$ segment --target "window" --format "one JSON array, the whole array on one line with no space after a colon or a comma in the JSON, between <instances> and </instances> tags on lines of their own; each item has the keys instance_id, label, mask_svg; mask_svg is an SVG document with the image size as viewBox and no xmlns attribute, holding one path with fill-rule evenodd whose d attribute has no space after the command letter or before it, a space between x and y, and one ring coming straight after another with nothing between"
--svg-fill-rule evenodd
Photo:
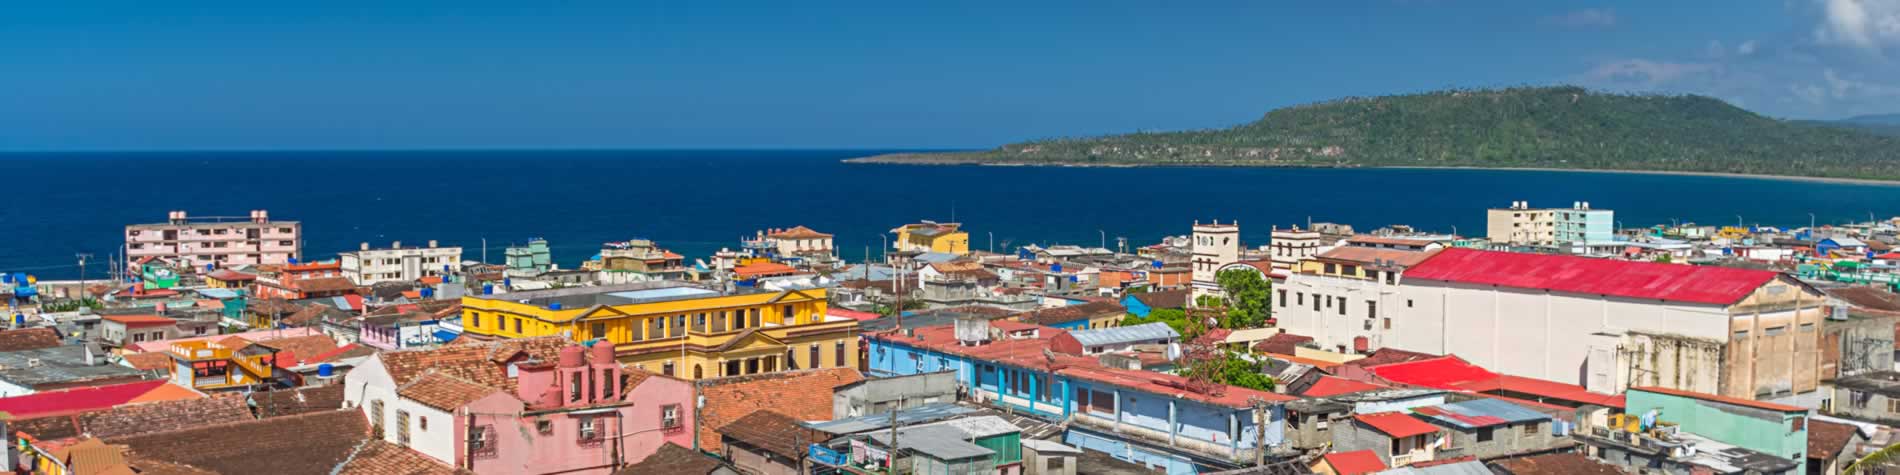
<instances>
[{"instance_id":1,"label":"window","mask_svg":"<svg viewBox=\"0 0 1900 475\"><path fill-rule=\"evenodd\" d=\"M582 392L583 386L582 382L579 378L575 378L570 381L569 396L570 401L580 401L582 397Z\"/></svg>"},{"instance_id":2,"label":"window","mask_svg":"<svg viewBox=\"0 0 1900 475\"><path fill-rule=\"evenodd\" d=\"M1338 315L1342 316L1346 316L1346 309L1345 298L1342 297L1337 299L1337 311Z\"/></svg>"},{"instance_id":3,"label":"window","mask_svg":"<svg viewBox=\"0 0 1900 475\"><path fill-rule=\"evenodd\" d=\"M836 367L846 367L846 357L845 344L842 340L834 343L834 362Z\"/></svg>"},{"instance_id":4,"label":"window","mask_svg":"<svg viewBox=\"0 0 1900 475\"><path fill-rule=\"evenodd\" d=\"M662 366L663 370L663 374L667 376L674 376L674 363L670 361L664 362Z\"/></svg>"},{"instance_id":5,"label":"window","mask_svg":"<svg viewBox=\"0 0 1900 475\"><path fill-rule=\"evenodd\" d=\"M1376 301L1370 300L1366 301L1368 311L1367 318L1377 318L1377 305Z\"/></svg>"},{"instance_id":6,"label":"window","mask_svg":"<svg viewBox=\"0 0 1900 475\"><path fill-rule=\"evenodd\" d=\"M1476 439L1479 443L1492 441L1494 437L1493 428L1489 427L1484 427L1477 429Z\"/></svg>"},{"instance_id":7,"label":"window","mask_svg":"<svg viewBox=\"0 0 1900 475\"><path fill-rule=\"evenodd\" d=\"M676 337L683 336L685 328L687 322L685 314L675 316L669 332L669 337Z\"/></svg>"},{"instance_id":8,"label":"window","mask_svg":"<svg viewBox=\"0 0 1900 475\"><path fill-rule=\"evenodd\" d=\"M523 323L521 318L513 318L514 330L515 333L521 333L523 328Z\"/></svg>"},{"instance_id":9,"label":"window","mask_svg":"<svg viewBox=\"0 0 1900 475\"><path fill-rule=\"evenodd\" d=\"M1359 270L1357 266L1353 265L1343 265L1341 273L1347 276L1356 276Z\"/></svg>"},{"instance_id":10,"label":"window","mask_svg":"<svg viewBox=\"0 0 1900 475\"><path fill-rule=\"evenodd\" d=\"M606 324L597 322L590 325L590 333L593 338L604 338L606 334Z\"/></svg>"},{"instance_id":11,"label":"window","mask_svg":"<svg viewBox=\"0 0 1900 475\"><path fill-rule=\"evenodd\" d=\"M145 335L141 333L133 333L134 342L141 342L145 341Z\"/></svg>"},{"instance_id":12,"label":"window","mask_svg":"<svg viewBox=\"0 0 1900 475\"><path fill-rule=\"evenodd\" d=\"M1414 304L1413 300L1409 299L1408 298L1406 302L1407 308L1413 308Z\"/></svg>"},{"instance_id":13,"label":"window","mask_svg":"<svg viewBox=\"0 0 1900 475\"><path fill-rule=\"evenodd\" d=\"M750 311L750 326L755 327L759 327L761 324L761 309L757 308L752 308Z\"/></svg>"},{"instance_id":14,"label":"window","mask_svg":"<svg viewBox=\"0 0 1900 475\"><path fill-rule=\"evenodd\" d=\"M781 317L786 325L797 323L794 312L794 307L791 305L783 305L781 309Z\"/></svg>"},{"instance_id":15,"label":"window","mask_svg":"<svg viewBox=\"0 0 1900 475\"><path fill-rule=\"evenodd\" d=\"M397 437L397 443L401 445L408 445L410 441L409 420L409 412L402 410L396 411Z\"/></svg>"},{"instance_id":16,"label":"window","mask_svg":"<svg viewBox=\"0 0 1900 475\"><path fill-rule=\"evenodd\" d=\"M662 428L677 428L681 426L680 413L681 406L678 404L669 404L661 407L661 416Z\"/></svg>"},{"instance_id":17,"label":"window","mask_svg":"<svg viewBox=\"0 0 1900 475\"><path fill-rule=\"evenodd\" d=\"M1891 414L1900 414L1900 399L1889 399L1887 402L1887 412Z\"/></svg>"},{"instance_id":18,"label":"window","mask_svg":"<svg viewBox=\"0 0 1900 475\"><path fill-rule=\"evenodd\" d=\"M703 312L694 315L693 331L700 332L706 332L708 321L707 314Z\"/></svg>"},{"instance_id":19,"label":"window","mask_svg":"<svg viewBox=\"0 0 1900 475\"><path fill-rule=\"evenodd\" d=\"M496 455L496 450L492 439L493 429L491 425L482 425L471 427L468 435L471 451L478 457L492 457Z\"/></svg>"},{"instance_id":20,"label":"window","mask_svg":"<svg viewBox=\"0 0 1900 475\"><path fill-rule=\"evenodd\" d=\"M1383 319L1383 330L1390 330L1392 327L1392 321L1389 317Z\"/></svg>"},{"instance_id":21,"label":"window","mask_svg":"<svg viewBox=\"0 0 1900 475\"><path fill-rule=\"evenodd\" d=\"M703 367L699 364L695 364L693 371L693 377L695 380L699 379L703 379Z\"/></svg>"},{"instance_id":22,"label":"window","mask_svg":"<svg viewBox=\"0 0 1900 475\"><path fill-rule=\"evenodd\" d=\"M617 378L613 378L613 369L602 369L600 372L600 393L599 397L605 399L611 398L616 393L616 387L618 383Z\"/></svg>"},{"instance_id":23,"label":"window","mask_svg":"<svg viewBox=\"0 0 1900 475\"><path fill-rule=\"evenodd\" d=\"M1741 330L1739 331L1734 331L1732 338L1735 341L1741 341L1747 339L1750 333L1746 330Z\"/></svg>"},{"instance_id":24,"label":"window","mask_svg":"<svg viewBox=\"0 0 1900 475\"><path fill-rule=\"evenodd\" d=\"M1777 326L1765 328L1763 336L1768 337L1778 336L1785 333L1786 327L1785 325L1781 326Z\"/></svg>"},{"instance_id":25,"label":"window","mask_svg":"<svg viewBox=\"0 0 1900 475\"><path fill-rule=\"evenodd\" d=\"M1526 424L1522 426L1522 436L1534 436L1539 430L1541 423L1534 422Z\"/></svg>"},{"instance_id":26,"label":"window","mask_svg":"<svg viewBox=\"0 0 1900 475\"><path fill-rule=\"evenodd\" d=\"M1799 331L1803 333L1812 333L1815 329L1815 323L1804 323L1799 325Z\"/></svg>"},{"instance_id":27,"label":"window","mask_svg":"<svg viewBox=\"0 0 1900 475\"><path fill-rule=\"evenodd\" d=\"M1329 274L1336 274L1338 270L1336 264L1330 263L1325 263L1323 269L1324 273Z\"/></svg>"},{"instance_id":28,"label":"window","mask_svg":"<svg viewBox=\"0 0 1900 475\"><path fill-rule=\"evenodd\" d=\"M1791 427L1790 432L1797 432L1805 429L1805 417L1797 416L1791 420Z\"/></svg>"},{"instance_id":29,"label":"window","mask_svg":"<svg viewBox=\"0 0 1900 475\"><path fill-rule=\"evenodd\" d=\"M814 343L809 346L808 362L809 366L814 369L822 367L820 348L818 344Z\"/></svg>"},{"instance_id":30,"label":"window","mask_svg":"<svg viewBox=\"0 0 1900 475\"><path fill-rule=\"evenodd\" d=\"M1287 291L1283 289L1278 290L1279 305L1282 309L1287 307Z\"/></svg>"},{"instance_id":31,"label":"window","mask_svg":"<svg viewBox=\"0 0 1900 475\"><path fill-rule=\"evenodd\" d=\"M426 415L418 418L418 426L420 431L427 432L428 428Z\"/></svg>"},{"instance_id":32,"label":"window","mask_svg":"<svg viewBox=\"0 0 1900 475\"><path fill-rule=\"evenodd\" d=\"M206 335L207 327L201 326L194 328L194 335Z\"/></svg>"},{"instance_id":33,"label":"window","mask_svg":"<svg viewBox=\"0 0 1900 475\"><path fill-rule=\"evenodd\" d=\"M592 416L578 416L578 440L583 444L587 445L598 444L600 441L599 432L596 427L596 418Z\"/></svg>"},{"instance_id":34,"label":"window","mask_svg":"<svg viewBox=\"0 0 1900 475\"><path fill-rule=\"evenodd\" d=\"M1295 303L1298 305L1304 305L1304 293L1295 293L1296 301Z\"/></svg>"},{"instance_id":35,"label":"window","mask_svg":"<svg viewBox=\"0 0 1900 475\"><path fill-rule=\"evenodd\" d=\"M1060 473L1065 469L1065 458L1059 457L1049 457L1045 466L1045 472Z\"/></svg>"},{"instance_id":36,"label":"window","mask_svg":"<svg viewBox=\"0 0 1900 475\"><path fill-rule=\"evenodd\" d=\"M545 435L552 434L553 430L553 426L551 420L538 420L536 423L536 428L539 434Z\"/></svg>"},{"instance_id":37,"label":"window","mask_svg":"<svg viewBox=\"0 0 1900 475\"><path fill-rule=\"evenodd\" d=\"M369 416L372 429L372 435L376 438L383 438L384 414L384 402L380 400L373 400L370 405L370 412Z\"/></svg>"}]
</instances>

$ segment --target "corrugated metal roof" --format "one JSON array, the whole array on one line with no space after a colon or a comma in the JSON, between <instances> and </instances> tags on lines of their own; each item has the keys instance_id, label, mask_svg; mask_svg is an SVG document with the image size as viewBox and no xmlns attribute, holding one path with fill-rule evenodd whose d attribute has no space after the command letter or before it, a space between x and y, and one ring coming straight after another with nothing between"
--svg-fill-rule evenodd
<instances>
[{"instance_id":1,"label":"corrugated metal roof","mask_svg":"<svg viewBox=\"0 0 1900 475\"><path fill-rule=\"evenodd\" d=\"M1375 475L1492 475L1492 472L1483 463L1475 461L1467 461L1421 467L1413 466L1399 467L1379 472Z\"/></svg>"},{"instance_id":2,"label":"corrugated metal roof","mask_svg":"<svg viewBox=\"0 0 1900 475\"><path fill-rule=\"evenodd\" d=\"M967 437L974 438L988 437L1021 432L1021 428L1016 426L1005 419L997 416L977 416L948 420L934 425L940 425L957 429Z\"/></svg>"},{"instance_id":3,"label":"corrugated metal roof","mask_svg":"<svg viewBox=\"0 0 1900 475\"><path fill-rule=\"evenodd\" d=\"M1476 399L1457 403L1422 407L1412 409L1415 414L1441 422L1464 428L1474 428L1551 419L1548 415L1508 402L1494 399Z\"/></svg>"},{"instance_id":4,"label":"corrugated metal roof","mask_svg":"<svg viewBox=\"0 0 1900 475\"><path fill-rule=\"evenodd\" d=\"M834 434L852 434L888 428L891 422L891 416L887 413L846 418L823 422L807 423L806 427ZM933 403L917 407L899 410L897 419L900 425L914 425L978 412L978 410L961 406L951 403Z\"/></svg>"},{"instance_id":5,"label":"corrugated metal roof","mask_svg":"<svg viewBox=\"0 0 1900 475\"><path fill-rule=\"evenodd\" d=\"M1776 277L1777 272L1719 267L1624 261L1583 257L1487 251L1462 248L1448 248L1412 267L1403 276L1409 280L1432 280L1578 293L1725 305L1737 302Z\"/></svg>"},{"instance_id":6,"label":"corrugated metal roof","mask_svg":"<svg viewBox=\"0 0 1900 475\"><path fill-rule=\"evenodd\" d=\"M1068 332L1085 347L1147 341L1179 339L1179 334L1165 323L1156 322L1131 326L1084 330L1075 330Z\"/></svg>"},{"instance_id":7,"label":"corrugated metal roof","mask_svg":"<svg viewBox=\"0 0 1900 475\"><path fill-rule=\"evenodd\" d=\"M992 450L964 441L959 430L942 426L920 426L911 428L899 429L897 435L899 448L926 455L939 460L950 461L989 456L994 453ZM887 447L891 446L890 434L883 432L871 434L872 439Z\"/></svg>"}]
</instances>

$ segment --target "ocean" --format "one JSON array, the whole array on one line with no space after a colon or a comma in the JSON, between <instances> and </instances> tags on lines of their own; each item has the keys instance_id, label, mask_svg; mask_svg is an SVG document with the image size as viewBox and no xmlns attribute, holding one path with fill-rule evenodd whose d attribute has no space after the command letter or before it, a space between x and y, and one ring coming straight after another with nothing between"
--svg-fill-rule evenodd
<instances>
[{"instance_id":1,"label":"ocean","mask_svg":"<svg viewBox=\"0 0 1900 475\"><path fill-rule=\"evenodd\" d=\"M890 152L883 150L645 150L641 151L561 151L26 153L0 154L0 272L27 272L48 280L78 278L74 253L92 253L87 275L103 276L104 258L118 249L125 224L163 222L169 210L185 210L192 216L244 216L252 209L267 209L273 219L303 222L306 258L327 258L365 242L384 247L395 241L465 246L465 258L478 260L486 237L489 262L500 262L503 247L538 237L549 240L557 263L570 268L595 254L602 243L644 237L698 260L762 228L804 225L833 235L842 255L855 262L877 252L888 229L917 220L960 221L971 234L972 248L1006 250L1025 244L1114 245L1123 236L1131 249L1188 232L1193 221L1238 221L1248 246L1264 245L1272 227L1323 221L1349 224L1363 231L1392 224L1481 236L1485 209L1523 200L1540 207L1562 207L1581 200L1615 212L1624 226L1637 227L1679 220L1715 224L1806 226L1812 212L1821 224L1866 220L1870 211L1883 218L1900 213L1900 186L1703 176L1575 172L1429 169L1286 169L1005 167L844 164L841 159Z\"/></svg>"}]
</instances>

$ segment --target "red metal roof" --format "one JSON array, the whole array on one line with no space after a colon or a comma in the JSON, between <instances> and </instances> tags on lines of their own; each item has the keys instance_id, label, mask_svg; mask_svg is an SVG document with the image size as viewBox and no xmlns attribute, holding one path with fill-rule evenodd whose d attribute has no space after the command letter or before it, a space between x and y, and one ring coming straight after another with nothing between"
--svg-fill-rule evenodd
<instances>
[{"instance_id":1,"label":"red metal roof","mask_svg":"<svg viewBox=\"0 0 1900 475\"><path fill-rule=\"evenodd\" d=\"M796 269L791 266L777 263L765 262L736 267L733 272L740 277L752 277L785 275L795 273Z\"/></svg>"},{"instance_id":2,"label":"red metal roof","mask_svg":"<svg viewBox=\"0 0 1900 475\"><path fill-rule=\"evenodd\" d=\"M1499 375L1496 379L1472 381L1454 384L1455 387L1476 392L1488 392L1501 391L1531 395L1546 399L1553 399L1620 408L1624 406L1622 397L1591 392L1581 386L1545 380L1508 375Z\"/></svg>"},{"instance_id":3,"label":"red metal roof","mask_svg":"<svg viewBox=\"0 0 1900 475\"><path fill-rule=\"evenodd\" d=\"M1395 412L1384 412L1386 413L1363 414L1354 416L1356 420L1369 426L1393 438L1400 438L1438 432L1439 428L1406 414Z\"/></svg>"},{"instance_id":4,"label":"red metal roof","mask_svg":"<svg viewBox=\"0 0 1900 475\"><path fill-rule=\"evenodd\" d=\"M14 419L26 419L70 414L105 409L127 403L166 384L167 380L151 380L116 385L89 387L38 393L0 399L0 412L5 412Z\"/></svg>"},{"instance_id":5,"label":"red metal roof","mask_svg":"<svg viewBox=\"0 0 1900 475\"><path fill-rule=\"evenodd\" d=\"M1337 475L1360 475L1378 472L1388 468L1372 450L1359 450L1357 451L1328 453L1322 457Z\"/></svg>"},{"instance_id":6,"label":"red metal roof","mask_svg":"<svg viewBox=\"0 0 1900 475\"><path fill-rule=\"evenodd\" d=\"M1456 384L1474 381L1496 379L1499 375L1454 356L1443 356L1436 358L1374 366L1367 369L1379 377L1395 383L1441 389L1459 389Z\"/></svg>"},{"instance_id":7,"label":"red metal roof","mask_svg":"<svg viewBox=\"0 0 1900 475\"><path fill-rule=\"evenodd\" d=\"M839 317L862 321L871 320L881 317L881 315L871 312L866 312L856 311L834 307L827 307L827 316L832 317Z\"/></svg>"},{"instance_id":8,"label":"red metal roof","mask_svg":"<svg viewBox=\"0 0 1900 475\"><path fill-rule=\"evenodd\" d=\"M1322 376L1314 384L1310 386L1301 395L1305 397L1324 397L1379 389L1383 386L1332 376Z\"/></svg>"},{"instance_id":9,"label":"red metal roof","mask_svg":"<svg viewBox=\"0 0 1900 475\"><path fill-rule=\"evenodd\" d=\"M1737 302L1777 276L1777 272L1719 267L1625 261L1567 256L1490 251L1449 247L1406 271L1405 278L1548 290L1573 293L1605 295L1724 305Z\"/></svg>"},{"instance_id":10,"label":"red metal roof","mask_svg":"<svg viewBox=\"0 0 1900 475\"><path fill-rule=\"evenodd\" d=\"M1800 407L1717 395L1657 387L1631 387L1631 391L1640 391L1677 396L1755 408L1781 412L1807 412L1808 409Z\"/></svg>"}]
</instances>

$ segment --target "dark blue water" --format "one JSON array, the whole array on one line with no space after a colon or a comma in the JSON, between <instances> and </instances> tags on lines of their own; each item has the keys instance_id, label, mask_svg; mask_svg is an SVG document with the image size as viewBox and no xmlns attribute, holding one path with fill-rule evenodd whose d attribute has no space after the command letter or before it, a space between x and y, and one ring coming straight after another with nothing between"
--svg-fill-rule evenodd
<instances>
[{"instance_id":1,"label":"dark blue water","mask_svg":"<svg viewBox=\"0 0 1900 475\"><path fill-rule=\"evenodd\" d=\"M125 224L163 221L168 210L185 210L194 216L244 216L250 209L268 209L274 219L303 221L307 257L327 257L366 241L378 246L434 240L467 248L467 258L479 258L481 237L488 239L490 261L499 261L502 247L540 236L551 241L557 262L571 267L595 253L601 243L645 236L692 258L702 258L759 228L804 225L836 235L837 246L854 262L891 227L922 219L961 220L972 233L972 247L987 248L992 232L998 249L1029 243L1092 245L1126 235L1132 247L1188 232L1193 220L1239 220L1249 245L1264 244L1271 226L1330 220L1367 230L1394 223L1481 235L1485 208L1525 199L1537 206L1566 206L1576 200L1615 210L1629 227L1683 220L1731 225L1739 214L1749 223L1805 227L1811 211L1825 224L1900 214L1900 187L1717 177L1523 171L1385 169L1072 168L950 167L842 164L838 160L877 151L621 151L556 152L496 151L492 152L292 152L0 154L0 271L27 271L48 279L77 277L73 253L91 252L100 260L117 249Z\"/></svg>"}]
</instances>

